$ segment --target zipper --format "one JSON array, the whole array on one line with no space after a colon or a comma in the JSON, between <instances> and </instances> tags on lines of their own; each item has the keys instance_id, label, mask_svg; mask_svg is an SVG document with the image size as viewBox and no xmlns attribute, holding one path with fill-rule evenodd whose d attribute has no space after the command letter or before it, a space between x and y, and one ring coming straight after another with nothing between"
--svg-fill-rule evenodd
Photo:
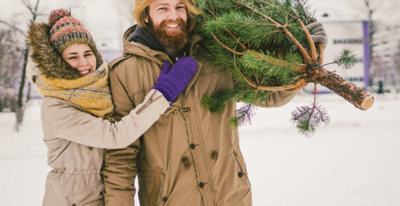
<instances>
[{"instance_id":1,"label":"zipper","mask_svg":"<svg viewBox=\"0 0 400 206\"><path fill-rule=\"evenodd\" d=\"M139 108L136 112L137 116L138 115L143 111L152 103L162 97L160 96L156 98L153 97L157 94L155 93L157 92L153 91L153 95L152 93L150 97L147 101L147 102L142 105L141 108Z\"/></svg>"}]
</instances>

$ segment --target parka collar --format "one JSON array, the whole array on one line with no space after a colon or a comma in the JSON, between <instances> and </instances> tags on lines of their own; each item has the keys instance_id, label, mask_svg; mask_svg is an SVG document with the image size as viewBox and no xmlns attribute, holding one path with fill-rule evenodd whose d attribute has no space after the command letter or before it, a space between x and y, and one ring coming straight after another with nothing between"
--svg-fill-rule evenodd
<instances>
[{"instance_id":1,"label":"parka collar","mask_svg":"<svg viewBox=\"0 0 400 206\"><path fill-rule=\"evenodd\" d=\"M125 56L130 55L142 56L143 57L151 60L161 65L164 61L168 61L173 62L163 48L159 42L145 29L136 25L128 28L123 37L123 53ZM192 56L194 52L194 45L198 43L201 39L200 35L194 34L190 36L188 44L185 49L188 52L185 52L185 56L187 55Z\"/></svg>"},{"instance_id":2,"label":"parka collar","mask_svg":"<svg viewBox=\"0 0 400 206\"><path fill-rule=\"evenodd\" d=\"M137 26L133 33L132 32L130 37L128 37L128 41L132 41L140 43L147 46L151 49L158 51L166 52L164 48L158 40L149 32L144 28L140 26Z\"/></svg>"}]
</instances>

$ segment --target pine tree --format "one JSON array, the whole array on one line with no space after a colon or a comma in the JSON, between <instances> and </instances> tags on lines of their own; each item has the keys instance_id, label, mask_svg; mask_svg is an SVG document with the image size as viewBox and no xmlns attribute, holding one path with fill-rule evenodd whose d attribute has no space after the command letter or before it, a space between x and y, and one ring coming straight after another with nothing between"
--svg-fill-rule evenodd
<instances>
[{"instance_id":1,"label":"pine tree","mask_svg":"<svg viewBox=\"0 0 400 206\"><path fill-rule=\"evenodd\" d=\"M210 61L227 69L231 74L235 83L235 88L228 90L219 91L211 96L203 98L202 104L214 112L222 111L226 102L233 101L240 101L248 104L238 110L236 119L231 120L236 126L250 119L254 111L253 105L257 102L264 101L272 91L289 91L304 87L308 83L320 84L330 89L360 109L367 110L373 103L373 97L361 89L332 72L325 70L323 62L323 53L324 49L322 44L315 45L306 26L315 21L306 0L196 0L197 7L202 10L202 14L198 21L196 30L204 39L208 52ZM314 103L310 106L299 107L292 114L292 118L300 132L307 135L311 134L320 123L327 123L329 119L325 110L317 103L314 97ZM351 67L355 62L354 55L349 51L344 51L337 61L328 64L334 63L345 68Z\"/></svg>"}]
</instances>

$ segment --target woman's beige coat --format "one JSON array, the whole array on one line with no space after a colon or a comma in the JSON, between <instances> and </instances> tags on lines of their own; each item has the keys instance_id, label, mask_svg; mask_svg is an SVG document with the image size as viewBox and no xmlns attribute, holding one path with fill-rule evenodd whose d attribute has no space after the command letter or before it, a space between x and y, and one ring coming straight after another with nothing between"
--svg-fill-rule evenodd
<instances>
[{"instance_id":1,"label":"woman's beige coat","mask_svg":"<svg viewBox=\"0 0 400 206\"><path fill-rule=\"evenodd\" d=\"M104 188L100 172L103 165L104 148L123 148L127 146L142 135L159 117L169 105L166 99L157 90L151 90L141 105L126 116L121 121L114 123L110 122L101 118L97 118L87 113L71 103L59 99L48 97L44 97L41 107L41 120L44 138L43 139L48 149L48 164L52 169L47 176L45 196L43 200L43 205L53 206L54 205L60 205L70 206L74 204L79 205L103 205L103 190Z\"/></svg>"},{"instance_id":2,"label":"woman's beige coat","mask_svg":"<svg viewBox=\"0 0 400 206\"><path fill-rule=\"evenodd\" d=\"M235 102L227 103L224 110L220 113L213 113L201 105L202 98L224 89L233 88L233 82L231 76L223 69L210 65L204 55L199 37L194 35L191 40L191 48L189 54L199 63L199 69L185 90L152 127L144 133L143 137L128 148L120 150L107 150L105 164L105 195L106 205L115 206L133 206L133 197L135 193L134 180L138 174L139 186L139 197L141 206L187 206L246 206L251 205L251 189L245 164L239 146L238 130L229 123L231 118L235 116L236 109ZM116 112L121 115L125 115L145 98L145 94L153 87L161 70L163 62L169 60L168 54L153 50L140 43L127 41L136 27L132 27L126 32L124 42L124 52L126 56L111 63L110 68L110 83ZM280 106L289 101L297 92L290 92L284 93L278 92L272 94L258 105L267 106Z\"/></svg>"},{"instance_id":3,"label":"woman's beige coat","mask_svg":"<svg viewBox=\"0 0 400 206\"><path fill-rule=\"evenodd\" d=\"M170 106L168 102L160 92L155 90L149 90L139 106L130 112L118 122L113 123L88 113L78 106L67 101L51 97L43 97L41 107L41 122L43 133L43 139L48 149L48 164L51 168L46 180L45 195L43 201L43 206L93 206L104 205L103 192L104 188L101 174L104 158L104 148L114 149L128 146L140 137L160 116ZM61 60L61 56L53 51L48 41L48 25L33 23L29 30L28 41L32 50L31 57L27 70L28 77L34 84L37 75L44 73L51 74L53 78L66 79L71 72L66 66L66 62Z\"/></svg>"}]
</instances>

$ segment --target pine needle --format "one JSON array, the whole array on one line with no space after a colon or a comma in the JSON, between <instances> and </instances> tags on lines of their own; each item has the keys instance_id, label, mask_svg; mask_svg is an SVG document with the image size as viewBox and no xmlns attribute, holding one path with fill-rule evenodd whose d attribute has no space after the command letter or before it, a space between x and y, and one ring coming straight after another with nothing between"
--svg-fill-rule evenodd
<instances>
[{"instance_id":1,"label":"pine needle","mask_svg":"<svg viewBox=\"0 0 400 206\"><path fill-rule=\"evenodd\" d=\"M232 118L231 121L232 124L237 127L238 126L242 126L247 124L251 124L251 120L252 118L255 114L256 107L254 105L250 104L246 104L240 108L236 111L236 117Z\"/></svg>"},{"instance_id":2,"label":"pine needle","mask_svg":"<svg viewBox=\"0 0 400 206\"><path fill-rule=\"evenodd\" d=\"M300 133L306 136L310 136L314 133L316 128L322 124L326 124L329 123L330 119L325 109L321 106L314 103L310 106L304 106L298 107L292 112L292 116L291 121L293 121L297 128Z\"/></svg>"},{"instance_id":3,"label":"pine needle","mask_svg":"<svg viewBox=\"0 0 400 206\"><path fill-rule=\"evenodd\" d=\"M341 56L335 60L335 63L339 64L337 65L347 70L354 66L357 62L355 55L352 51L348 50L344 49L346 50L343 50Z\"/></svg>"}]
</instances>

